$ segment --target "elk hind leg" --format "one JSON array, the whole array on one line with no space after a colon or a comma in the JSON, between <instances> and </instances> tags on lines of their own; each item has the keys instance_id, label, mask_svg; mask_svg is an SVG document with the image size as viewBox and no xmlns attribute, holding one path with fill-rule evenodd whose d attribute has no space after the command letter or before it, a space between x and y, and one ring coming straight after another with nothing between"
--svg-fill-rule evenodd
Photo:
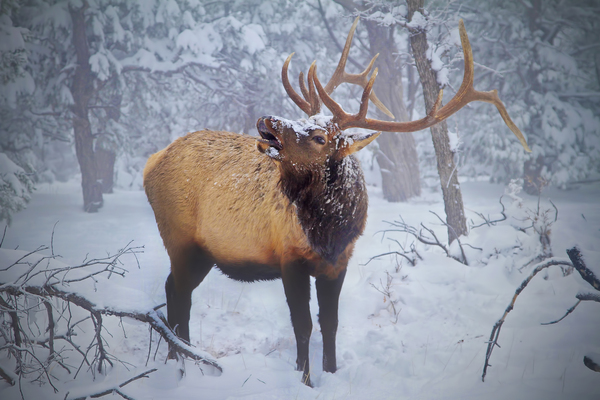
<instances>
[{"instance_id":1,"label":"elk hind leg","mask_svg":"<svg viewBox=\"0 0 600 400\"><path fill-rule=\"evenodd\" d=\"M165 284L165 288L167 303L168 322L170 326L181 339L190 342L189 325L192 292L203 280L215 263L203 250L196 246L191 246L178 252L171 252L171 272L168 277ZM175 358L172 349L169 353L169 358Z\"/></svg>"}]
</instances>

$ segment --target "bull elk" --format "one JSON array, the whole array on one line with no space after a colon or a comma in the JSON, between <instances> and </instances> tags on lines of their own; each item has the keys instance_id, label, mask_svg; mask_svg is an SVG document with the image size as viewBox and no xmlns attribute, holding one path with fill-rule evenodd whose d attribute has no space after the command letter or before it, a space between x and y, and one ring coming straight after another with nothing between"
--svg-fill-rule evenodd
<instances>
[{"instance_id":1,"label":"bull elk","mask_svg":"<svg viewBox=\"0 0 600 400\"><path fill-rule=\"evenodd\" d=\"M192 293L214 265L232 279L249 282L259 280L282 279L297 345L297 369L303 372L302 381L310 386L309 346L312 324L309 307L310 277L314 276L319 308L319 321L323 337L323 371L334 373L337 369L335 341L338 322L338 301L347 266L357 239L362 233L366 223L368 198L362 171L358 161L352 154L370 144L380 133L348 134L343 131L354 126L376 131L409 132L425 129L445 119L470 102L478 100L495 104L508 125L528 150L524 137L510 119L495 91L481 93L473 88L473 60L467 35L462 20L459 26L465 61L464 80L456 96L441 108L441 90L435 105L423 119L409 122L393 122L366 118L369 98L387 114L391 115L372 90L377 70L367 79L375 58L361 74L346 74L345 66L353 35L358 22L358 17L352 26L336 71L324 88L319 80L315 61L307 74L308 88L300 74L301 97L290 85L287 71L293 52L282 66L282 81L287 94L310 118L296 121L270 116L261 117L256 124L260 137L206 130L187 134L150 157L144 171L144 187L171 262L171 272L165 283L169 324L183 340L189 341L189 323ZM357 84L364 88L358 114L348 114L329 96L341 82ZM321 102L332 112L333 118L320 115Z\"/></svg>"}]
</instances>

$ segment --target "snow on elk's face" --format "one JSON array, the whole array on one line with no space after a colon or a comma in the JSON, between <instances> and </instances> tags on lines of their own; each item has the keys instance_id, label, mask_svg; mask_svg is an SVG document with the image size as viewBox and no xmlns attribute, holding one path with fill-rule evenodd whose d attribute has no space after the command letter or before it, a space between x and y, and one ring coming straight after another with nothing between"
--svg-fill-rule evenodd
<instances>
[{"instance_id":1,"label":"snow on elk's face","mask_svg":"<svg viewBox=\"0 0 600 400\"><path fill-rule=\"evenodd\" d=\"M374 133L366 136L348 135L339 129L336 124L331 122L331 118L320 115L316 115L297 121L288 120L283 118L269 116L260 118L257 123L257 127L260 137L257 141L257 149L279 163L292 164L297 168L308 167L313 167L326 164L330 161L340 161L345 157L361 149L377 137L380 133Z\"/></svg>"}]
</instances>

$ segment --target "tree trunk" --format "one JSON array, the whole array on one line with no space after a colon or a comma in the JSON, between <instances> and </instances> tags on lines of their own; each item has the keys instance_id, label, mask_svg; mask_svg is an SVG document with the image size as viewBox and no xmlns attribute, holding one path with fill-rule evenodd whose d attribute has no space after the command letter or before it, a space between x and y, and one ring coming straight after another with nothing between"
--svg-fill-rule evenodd
<instances>
[{"instance_id":1,"label":"tree trunk","mask_svg":"<svg viewBox=\"0 0 600 400\"><path fill-rule=\"evenodd\" d=\"M116 157L116 155L114 151L101 147L96 146L94 154L95 154L97 177L100 184L102 193L113 193L114 179L114 168Z\"/></svg>"},{"instance_id":2,"label":"tree trunk","mask_svg":"<svg viewBox=\"0 0 600 400\"><path fill-rule=\"evenodd\" d=\"M392 202L405 201L412 197L420 195L421 191L420 182L420 175L415 141L412 133L383 132L378 139L380 149L377 155L377 160L381 169L383 194L385 199ZM378 64L378 75L375 85L375 91L380 100L386 105L395 116L397 121L409 121L403 97L402 75L394 59L394 53L398 52L392 36L394 28L386 28L372 21L365 22L368 31L371 56L379 53ZM379 118L386 118L379 111Z\"/></svg>"},{"instance_id":3,"label":"tree trunk","mask_svg":"<svg viewBox=\"0 0 600 400\"><path fill-rule=\"evenodd\" d=\"M453 153L450 149L446 120L430 128L437 160L437 165L445 207L449 242L451 244L457 237L468 234L464 212L464 208ZM440 89L435 72L426 56L427 46L426 31L411 29L410 41L416 65L422 85L426 109L429 110L433 107ZM416 11L423 13L424 0L407 0L409 16L409 22Z\"/></svg>"},{"instance_id":4,"label":"tree trunk","mask_svg":"<svg viewBox=\"0 0 600 400\"><path fill-rule=\"evenodd\" d=\"M73 114L73 126L75 138L75 149L82 176L82 186L84 206L84 212L95 212L103 205L102 188L97 175L97 165L94 150L94 140L88 114L88 104L94 92L93 79L94 79L89 62L90 55L86 37L84 12L87 7L87 2L82 8L76 9L69 7L73 25L72 42L75 49L77 64L73 77L70 88L74 103L71 107Z\"/></svg>"},{"instance_id":5,"label":"tree trunk","mask_svg":"<svg viewBox=\"0 0 600 400\"><path fill-rule=\"evenodd\" d=\"M545 159L544 155L540 154L536 156L531 152L527 157L523 167L523 177L524 183L523 188L525 192L531 195L539 195L546 184L541 174L545 163ZM541 0L533 0L530 7L526 7L526 12L529 30L532 36L534 32L540 31L543 32L543 38L547 37L547 31L540 24L540 20L542 12L542 4ZM529 69L528 82L531 82L534 91L538 93L543 93L546 91L538 78L539 70ZM528 128L532 131L541 130L539 118L531 119Z\"/></svg>"}]
</instances>

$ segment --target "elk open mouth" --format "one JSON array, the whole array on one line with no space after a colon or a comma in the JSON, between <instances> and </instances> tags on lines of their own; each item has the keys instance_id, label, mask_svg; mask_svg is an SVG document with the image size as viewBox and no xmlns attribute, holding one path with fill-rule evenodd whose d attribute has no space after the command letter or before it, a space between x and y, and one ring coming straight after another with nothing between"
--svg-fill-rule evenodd
<instances>
[{"instance_id":1,"label":"elk open mouth","mask_svg":"<svg viewBox=\"0 0 600 400\"><path fill-rule=\"evenodd\" d=\"M257 139L257 140L270 146L280 151L283 147L280 141L277 137L274 131L268 126L266 122L269 119L263 117L258 121L257 125L257 129L262 139Z\"/></svg>"}]
</instances>

